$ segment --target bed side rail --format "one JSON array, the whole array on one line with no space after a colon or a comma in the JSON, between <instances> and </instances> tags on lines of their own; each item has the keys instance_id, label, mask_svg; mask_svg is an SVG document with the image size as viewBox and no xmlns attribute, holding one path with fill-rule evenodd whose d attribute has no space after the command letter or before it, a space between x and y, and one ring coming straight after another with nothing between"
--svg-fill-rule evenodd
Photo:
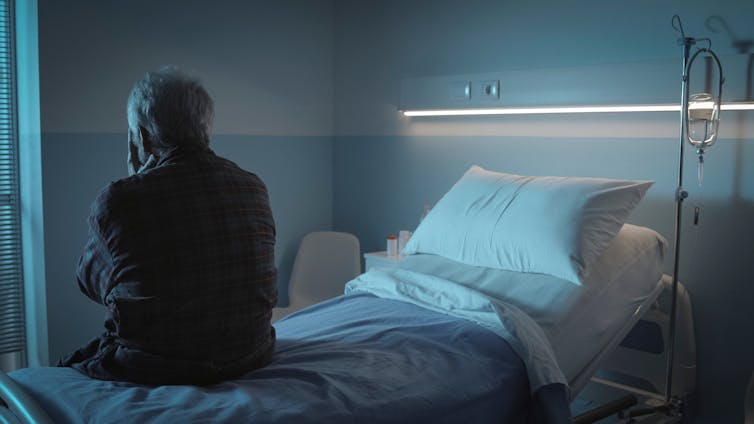
<instances>
[{"instance_id":1,"label":"bed side rail","mask_svg":"<svg viewBox=\"0 0 754 424\"><path fill-rule=\"evenodd\" d=\"M0 422L5 423L38 424L52 424L53 422L47 414L37 403L34 399L30 396L8 376L4 372L0 371L0 402Z\"/></svg>"}]
</instances>

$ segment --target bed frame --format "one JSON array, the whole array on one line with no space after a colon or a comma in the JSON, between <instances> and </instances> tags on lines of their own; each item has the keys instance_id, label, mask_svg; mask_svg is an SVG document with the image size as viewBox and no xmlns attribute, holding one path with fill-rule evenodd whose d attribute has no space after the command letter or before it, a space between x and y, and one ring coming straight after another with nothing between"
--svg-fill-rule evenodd
<instances>
[{"instance_id":1,"label":"bed frame","mask_svg":"<svg viewBox=\"0 0 754 424\"><path fill-rule=\"evenodd\" d=\"M7 424L53 424L53 422L44 410L39 406L35 400L26 393L11 379L4 373L0 370L0 423Z\"/></svg>"},{"instance_id":2,"label":"bed frame","mask_svg":"<svg viewBox=\"0 0 754 424\"><path fill-rule=\"evenodd\" d=\"M647 404L652 406L666 402L661 390L665 383L669 326L669 314L665 312L661 306L660 295L664 292L670 292L672 277L664 274L662 279L647 301L637 309L625 328L615 335L606 349L576 378L577 384L585 385L589 381L621 390L630 394L586 412L574 418L574 423L581 424L592 423L615 414L622 418L627 416L626 412L638 403L636 395L646 399ZM683 401L695 392L696 364L696 349L691 302L688 292L679 281L678 290L678 313L680 325L676 334L676 350L674 366L673 394ZM652 388L642 388L630 383L619 381L621 376L627 376ZM599 369L615 374L618 378L606 378L593 376ZM632 338L634 332L642 333ZM684 413L682 404L680 410Z\"/></svg>"},{"instance_id":3,"label":"bed frame","mask_svg":"<svg viewBox=\"0 0 754 424\"><path fill-rule=\"evenodd\" d=\"M652 399L663 400L662 396L656 393L606 379L593 377L599 369L608 369L647 381L657 389L664 376L665 355L652 351L648 352L640 346L626 346L626 337L640 320L651 323L656 323L662 331L661 346L667 346L667 328L663 323L667 321L667 315L662 313L657 305L659 296L670 284L670 276L664 275L650 295L636 310L620 331L615 333L606 347L571 381L572 393L576 394L591 381L617 388ZM52 420L36 401L4 373L0 372L0 424L52 424ZM692 393L694 389L695 367L695 349L689 297L682 285L679 293L680 307L679 312L687 326L680 330L680 357L677 362L676 387L681 394ZM590 423L628 409L637 403L635 396L631 395L603 405L575 418L576 423Z\"/></svg>"}]
</instances>

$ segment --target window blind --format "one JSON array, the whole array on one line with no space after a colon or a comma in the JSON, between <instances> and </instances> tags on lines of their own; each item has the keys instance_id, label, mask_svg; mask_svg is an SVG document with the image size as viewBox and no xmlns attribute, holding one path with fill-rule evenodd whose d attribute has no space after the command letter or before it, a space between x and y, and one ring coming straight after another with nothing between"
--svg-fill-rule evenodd
<instances>
[{"instance_id":1,"label":"window blind","mask_svg":"<svg viewBox=\"0 0 754 424\"><path fill-rule=\"evenodd\" d=\"M19 177L18 164L18 140L16 110L16 86L14 8L13 0L0 0L0 354L25 351L24 295L21 250Z\"/></svg>"}]
</instances>

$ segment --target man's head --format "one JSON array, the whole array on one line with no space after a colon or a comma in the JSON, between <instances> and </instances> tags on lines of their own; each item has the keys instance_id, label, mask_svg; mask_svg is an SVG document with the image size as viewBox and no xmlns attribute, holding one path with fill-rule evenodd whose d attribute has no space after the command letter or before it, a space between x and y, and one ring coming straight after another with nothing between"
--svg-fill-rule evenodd
<instances>
[{"instance_id":1,"label":"man's head","mask_svg":"<svg viewBox=\"0 0 754 424\"><path fill-rule=\"evenodd\" d=\"M214 113L213 101L207 92L196 79L190 77L175 68L167 67L154 72L148 72L142 80L136 82L128 99L127 109L129 129L129 138L138 150L139 158L143 164L149 154L160 157L167 151L180 146L208 146Z\"/></svg>"}]
</instances>

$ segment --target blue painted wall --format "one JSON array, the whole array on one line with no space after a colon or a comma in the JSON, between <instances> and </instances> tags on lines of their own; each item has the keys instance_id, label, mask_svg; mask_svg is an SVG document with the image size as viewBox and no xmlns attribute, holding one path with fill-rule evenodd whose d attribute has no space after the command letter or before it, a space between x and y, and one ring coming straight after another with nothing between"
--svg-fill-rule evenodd
<instances>
[{"instance_id":1,"label":"blue painted wall","mask_svg":"<svg viewBox=\"0 0 754 424\"><path fill-rule=\"evenodd\" d=\"M677 115L551 116L408 119L397 113L402 77L467 74L535 69L545 77L581 67L610 73L624 64L648 70L660 63L656 78L665 78L667 65L677 64L678 76L667 81L680 92L680 51L670 21L673 14L681 13L687 34L711 38L718 53L726 56L727 99L743 99L747 80L746 57L737 57L727 33L714 33L703 24L708 16L721 15L739 39L754 39L754 2L724 1L658 1L604 2L596 0L565 2L538 0L525 2L471 1L350 1L336 2L334 190L333 216L335 229L356 232L365 251L384 250L384 236L416 226L424 203L434 204L472 163L498 171L538 175L575 175L656 180L654 185L629 221L654 228L671 240L673 234L674 196L677 168ZM742 422L744 390L754 368L753 314L754 286L749 284L754 268L754 165L754 114L723 114L723 137L707 154L702 196L696 191L694 155L687 151L685 182L691 193L685 213L681 276L693 298L698 353L696 423ZM651 85L617 85L605 98L636 98L635 91L650 90ZM688 219L695 201L702 206L701 228L693 228ZM527 88L535 98L548 98L533 85ZM572 92L571 102L592 101ZM501 81L504 99L507 81Z\"/></svg>"}]
</instances>

